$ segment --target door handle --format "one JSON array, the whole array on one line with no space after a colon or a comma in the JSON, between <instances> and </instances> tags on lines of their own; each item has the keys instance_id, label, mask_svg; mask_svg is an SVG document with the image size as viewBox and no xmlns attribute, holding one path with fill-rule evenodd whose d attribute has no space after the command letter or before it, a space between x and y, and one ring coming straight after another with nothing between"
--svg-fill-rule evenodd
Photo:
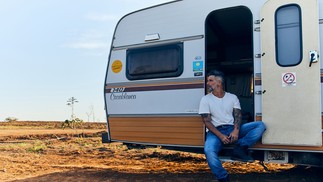
<instances>
[{"instance_id":1,"label":"door handle","mask_svg":"<svg viewBox=\"0 0 323 182\"><path fill-rule=\"evenodd\" d=\"M319 56L317 51L310 51L309 55L310 53L310 60L309 67L313 66L312 65L312 63L314 63L318 62L318 60Z\"/></svg>"}]
</instances>

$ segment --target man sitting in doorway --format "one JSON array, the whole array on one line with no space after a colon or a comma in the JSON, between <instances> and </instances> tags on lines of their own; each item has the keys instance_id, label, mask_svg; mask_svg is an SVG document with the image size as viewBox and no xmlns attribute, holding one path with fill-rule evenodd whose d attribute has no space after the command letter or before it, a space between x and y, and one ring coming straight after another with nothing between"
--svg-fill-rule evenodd
<instances>
[{"instance_id":1,"label":"man sitting in doorway","mask_svg":"<svg viewBox=\"0 0 323 182\"><path fill-rule=\"evenodd\" d=\"M232 159L250 162L254 160L247 154L247 149L256 143L261 137L266 128L263 121L251 122L241 125L242 120L240 102L236 95L224 91L224 76L222 72L214 70L207 75L207 86L210 90L210 93L206 95L202 98L200 103L199 112L207 129L207 132L204 150L208 164L216 179L217 179L221 182L229 181L229 177L227 172L223 167L218 155L221 150L223 145L234 144L235 146L232 153Z\"/></svg>"}]
</instances>

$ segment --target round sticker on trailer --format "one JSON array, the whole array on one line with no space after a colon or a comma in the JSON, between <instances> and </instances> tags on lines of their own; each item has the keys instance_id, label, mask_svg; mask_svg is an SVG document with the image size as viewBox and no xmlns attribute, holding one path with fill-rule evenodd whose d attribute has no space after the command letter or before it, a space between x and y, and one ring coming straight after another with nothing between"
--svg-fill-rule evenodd
<instances>
[{"instance_id":1,"label":"round sticker on trailer","mask_svg":"<svg viewBox=\"0 0 323 182\"><path fill-rule=\"evenodd\" d=\"M122 69L122 62L120 60L116 60L112 63L112 67L111 68L114 73L119 73Z\"/></svg>"},{"instance_id":2,"label":"round sticker on trailer","mask_svg":"<svg viewBox=\"0 0 323 182\"><path fill-rule=\"evenodd\" d=\"M283 73L282 76L282 85L283 87L290 86L296 86L296 73L294 72L290 72L288 73Z\"/></svg>"}]
</instances>

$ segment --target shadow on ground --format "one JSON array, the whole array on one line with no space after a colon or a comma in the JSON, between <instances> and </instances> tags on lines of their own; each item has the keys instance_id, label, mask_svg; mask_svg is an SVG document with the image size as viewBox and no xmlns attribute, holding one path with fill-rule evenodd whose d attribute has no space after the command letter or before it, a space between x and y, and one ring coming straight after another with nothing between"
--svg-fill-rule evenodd
<instances>
[{"instance_id":1,"label":"shadow on ground","mask_svg":"<svg viewBox=\"0 0 323 182\"><path fill-rule=\"evenodd\" d=\"M64 182L81 182L92 181L90 182L115 181L122 182L135 181L139 182L144 181L155 182L159 181L172 182L197 182L217 181L212 179L212 174L208 172L194 173L178 173L180 174L166 173L159 174L151 173L139 173L139 174L119 172L108 169L103 169L89 168L87 169L77 169L65 172L59 172L36 177L20 180L15 180L12 182L49 182L53 181ZM287 170L279 172L257 173L235 174L231 174L230 177L232 182L249 182L253 181L260 182L316 182L321 182L323 178L323 169L319 168L312 168L299 166L294 168Z\"/></svg>"}]
</instances>

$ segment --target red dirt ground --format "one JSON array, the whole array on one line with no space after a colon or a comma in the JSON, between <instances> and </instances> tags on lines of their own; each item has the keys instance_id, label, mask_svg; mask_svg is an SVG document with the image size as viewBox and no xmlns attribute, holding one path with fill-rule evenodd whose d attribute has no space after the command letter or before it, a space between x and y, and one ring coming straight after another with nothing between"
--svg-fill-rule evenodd
<instances>
[{"instance_id":1,"label":"red dirt ground","mask_svg":"<svg viewBox=\"0 0 323 182\"><path fill-rule=\"evenodd\" d=\"M35 182L41 182L58 181L62 182L99 181L181 181L217 181L212 179L212 175L208 167L203 154L197 154L167 150L160 148L134 149L129 149L120 143L102 144L100 136L105 129L105 123L87 123L77 129L60 129L61 122L13 122L11 123L0 123L0 181ZM253 181L275 182L300 181L322 181L323 177L322 170L318 168L305 167L286 164L265 164L270 171L266 171L258 162L252 163L224 162L223 164L230 174L232 181L246 182Z\"/></svg>"}]
</instances>

